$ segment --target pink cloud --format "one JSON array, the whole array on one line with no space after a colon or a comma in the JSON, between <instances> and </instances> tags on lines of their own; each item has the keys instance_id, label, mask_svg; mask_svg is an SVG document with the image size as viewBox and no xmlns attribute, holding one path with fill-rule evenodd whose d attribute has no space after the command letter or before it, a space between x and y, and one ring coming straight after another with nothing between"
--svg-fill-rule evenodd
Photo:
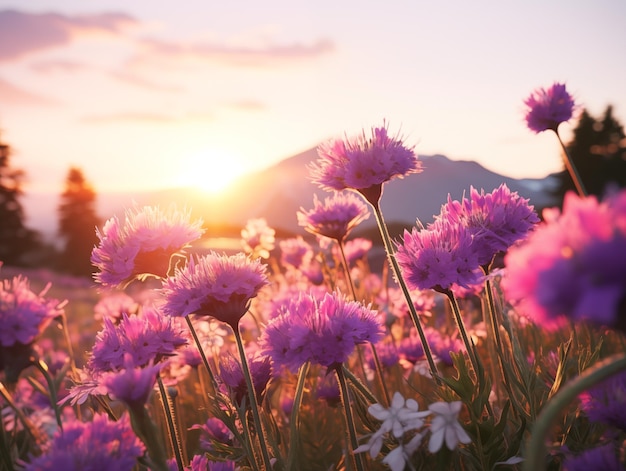
<instances>
[{"instance_id":1,"label":"pink cloud","mask_svg":"<svg viewBox=\"0 0 626 471\"><path fill-rule=\"evenodd\" d=\"M231 46L223 44L200 43L186 44L173 43L155 39L145 39L142 43L148 54L165 57L178 57L185 56L224 63L229 65L250 66L261 66L270 65L317 57L332 52L335 48L334 42L327 39L321 39L308 45L297 42L281 45L276 44L257 47L251 46Z\"/></svg>"},{"instance_id":2,"label":"pink cloud","mask_svg":"<svg viewBox=\"0 0 626 471\"><path fill-rule=\"evenodd\" d=\"M7 81L0 78L0 103L7 105L53 105L58 104L54 100L29 92L14 85Z\"/></svg>"},{"instance_id":3,"label":"pink cloud","mask_svg":"<svg viewBox=\"0 0 626 471\"><path fill-rule=\"evenodd\" d=\"M133 18L123 13L105 13L94 15L69 16L53 13L36 14L26 13L14 10L2 10L0 14L0 61L13 60L37 51L67 44L76 33L91 31L110 32L114 33L120 31L122 27L136 22Z\"/></svg>"}]
</instances>

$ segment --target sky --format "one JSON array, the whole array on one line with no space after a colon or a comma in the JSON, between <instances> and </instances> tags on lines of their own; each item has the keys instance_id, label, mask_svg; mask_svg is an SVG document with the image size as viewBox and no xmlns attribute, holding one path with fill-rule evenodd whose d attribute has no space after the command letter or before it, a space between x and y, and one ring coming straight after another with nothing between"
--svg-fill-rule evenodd
<instances>
[{"instance_id":1,"label":"sky","mask_svg":"<svg viewBox=\"0 0 626 471\"><path fill-rule=\"evenodd\" d=\"M523 102L533 89L563 81L581 106L597 117L612 103L616 117L626 123L626 27L626 1L534 0L519 2L393 0L386 2L319 0L310 3L282 0L210 2L203 0L89 0L0 0L0 139L13 147L12 165L27 171L26 191L60 192L70 166L78 166L98 192L142 190L194 185L215 192L238 174L257 171L315 146L329 138L352 135L385 122L421 155L442 154L457 160L475 160L492 171L517 178L540 178L561 168L558 143L551 133L534 134L525 127ZM575 120L560 127L567 140Z\"/></svg>"}]
</instances>

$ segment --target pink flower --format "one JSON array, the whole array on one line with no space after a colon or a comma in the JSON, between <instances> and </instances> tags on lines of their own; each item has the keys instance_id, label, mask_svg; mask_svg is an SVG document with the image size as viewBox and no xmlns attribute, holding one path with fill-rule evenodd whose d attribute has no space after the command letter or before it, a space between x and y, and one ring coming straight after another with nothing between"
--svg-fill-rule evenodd
<instances>
[{"instance_id":1,"label":"pink flower","mask_svg":"<svg viewBox=\"0 0 626 471\"><path fill-rule=\"evenodd\" d=\"M241 232L242 243L244 251L252 258L259 257L265 259L269 258L270 253L275 247L275 230L267 225L267 221L262 217L257 219L249 219L245 227Z\"/></svg>"},{"instance_id":2,"label":"pink flower","mask_svg":"<svg viewBox=\"0 0 626 471\"><path fill-rule=\"evenodd\" d=\"M558 83L554 83L550 88L537 88L524 102L528 108L525 118L528 126L531 130L537 133L547 130L557 131L558 125L571 119L575 107L575 103L571 95L567 92L565 84Z\"/></svg>"},{"instance_id":3,"label":"pink flower","mask_svg":"<svg viewBox=\"0 0 626 471\"><path fill-rule=\"evenodd\" d=\"M581 198L571 192L565 196L562 215L555 211L544 212L545 222L534 231L523 245L511 249L505 258L506 270L502 285L509 300L517 305L520 311L543 325L554 325L562 315L576 321L586 319L599 324L625 329L624 302L626 295L626 192L624 190L600 203L594 196Z\"/></svg>"},{"instance_id":4,"label":"pink flower","mask_svg":"<svg viewBox=\"0 0 626 471\"><path fill-rule=\"evenodd\" d=\"M175 275L165 280L162 290L165 300L163 312L170 316L185 316L192 314L199 316L211 316L218 320L227 323L236 330L239 321L247 311L249 303L263 287L269 284L266 272L266 266L257 260L252 260L242 253L230 256L220 255L212 252L196 261L192 258L184 269L177 269Z\"/></svg>"},{"instance_id":5,"label":"pink flower","mask_svg":"<svg viewBox=\"0 0 626 471\"><path fill-rule=\"evenodd\" d=\"M309 232L334 239L338 241L343 241L356 226L369 217L369 210L365 203L357 196L349 193L336 193L331 197L326 198L322 204L314 194L314 206L312 210L307 211L302 208L297 213L298 223Z\"/></svg>"},{"instance_id":6,"label":"pink flower","mask_svg":"<svg viewBox=\"0 0 626 471\"><path fill-rule=\"evenodd\" d=\"M311 165L310 170L313 182L328 191L349 189L359 191L371 204L377 204L382 192L382 185L387 181L413 173L421 172L421 164L412 148L406 147L400 137L390 137L385 123L382 127L372 128L371 137L366 137L365 132L360 136L355 138L342 140L332 140L318 147L319 159Z\"/></svg>"},{"instance_id":7,"label":"pink flower","mask_svg":"<svg viewBox=\"0 0 626 471\"><path fill-rule=\"evenodd\" d=\"M127 210L125 219L122 224L116 216L108 220L101 231L96 230L101 243L92 251L91 262L101 271L94 276L95 280L105 286L116 287L129 282L136 278L143 278L149 276L165 277L169 269L171 256L181 252L190 242L199 238L204 231L201 227L203 221L190 222L190 212L181 213L172 205L167 212L155 207Z\"/></svg>"}]
</instances>

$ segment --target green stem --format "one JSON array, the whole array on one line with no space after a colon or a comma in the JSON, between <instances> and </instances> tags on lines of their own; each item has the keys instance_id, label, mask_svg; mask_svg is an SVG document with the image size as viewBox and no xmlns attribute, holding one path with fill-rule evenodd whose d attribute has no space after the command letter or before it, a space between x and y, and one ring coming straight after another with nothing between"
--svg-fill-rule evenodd
<instances>
[{"instance_id":1,"label":"green stem","mask_svg":"<svg viewBox=\"0 0 626 471\"><path fill-rule=\"evenodd\" d=\"M558 129L555 129L554 131L562 148L564 152L564 164L573 181L573 182L580 197L586 197L588 193L577 170L569 153L559 134Z\"/></svg>"},{"instance_id":2,"label":"green stem","mask_svg":"<svg viewBox=\"0 0 626 471\"><path fill-rule=\"evenodd\" d=\"M189 315L188 314L185 318L188 326L200 355L204 365L209 375L214 392L218 392L218 385L216 379L210 366L194 327Z\"/></svg>"},{"instance_id":3,"label":"green stem","mask_svg":"<svg viewBox=\"0 0 626 471\"><path fill-rule=\"evenodd\" d=\"M63 430L63 426L61 418L61 413L58 405L58 401L57 388L52 377L49 372L47 364L43 360L39 359L33 362L38 370L42 373L48 385L50 396L51 404L54 410L57 423L60 429Z\"/></svg>"},{"instance_id":4,"label":"green stem","mask_svg":"<svg viewBox=\"0 0 626 471\"><path fill-rule=\"evenodd\" d=\"M258 402L246 356L242 338L238 328L233 328L233 329L241 360L242 367L247 387L251 410L261 449L264 467L266 471L270 471L272 468L265 436L264 428L260 416Z\"/></svg>"},{"instance_id":5,"label":"green stem","mask_svg":"<svg viewBox=\"0 0 626 471\"><path fill-rule=\"evenodd\" d=\"M299 440L300 414L299 414L303 396L306 379L310 366L310 362L307 362L300 367L298 375L298 380L295 392L290 421L290 435L289 448L287 460L287 465L286 469L293 469L294 465L294 460L299 452Z\"/></svg>"},{"instance_id":6,"label":"green stem","mask_svg":"<svg viewBox=\"0 0 626 471\"><path fill-rule=\"evenodd\" d=\"M354 451L358 446L358 442L354 420L350 404L348 385L344 374L342 365L337 365L335 369L340 389L342 404L343 404L350 447L349 454L353 461L353 465L357 471L365 471L362 454L355 454Z\"/></svg>"},{"instance_id":7,"label":"green stem","mask_svg":"<svg viewBox=\"0 0 626 471\"><path fill-rule=\"evenodd\" d=\"M343 371L344 376L354 385L363 396L367 398L369 402L373 404L378 402L377 398L374 395L353 373L344 366Z\"/></svg>"},{"instance_id":8,"label":"green stem","mask_svg":"<svg viewBox=\"0 0 626 471\"><path fill-rule=\"evenodd\" d=\"M13 400L8 390L1 381L0 383L0 396L9 406L14 412L28 434L35 441L36 447L36 451L38 452L40 448L45 442L45 438L39 430L33 424L29 419Z\"/></svg>"},{"instance_id":9,"label":"green stem","mask_svg":"<svg viewBox=\"0 0 626 471\"><path fill-rule=\"evenodd\" d=\"M534 471L546 469L545 459L547 450L545 442L549 431L554 422L565 407L581 393L616 374L626 370L626 355L621 354L610 357L588 369L568 383L552 397L540 413L534 425L531 436L526 448L528 453L523 467L523 471Z\"/></svg>"},{"instance_id":10,"label":"green stem","mask_svg":"<svg viewBox=\"0 0 626 471\"><path fill-rule=\"evenodd\" d=\"M418 316L407 286L401 273L401 271L395 256L395 252L381 211L378 204L372 204L374 212L389 261L394 273L395 277L401 288L407 303L409 310L410 316L416 328L428 362L431 374L439 385L441 381L438 375L438 371L422 325Z\"/></svg>"},{"instance_id":11,"label":"green stem","mask_svg":"<svg viewBox=\"0 0 626 471\"><path fill-rule=\"evenodd\" d=\"M460 333L477 378L479 374L479 367L473 344L470 343L457 300L452 291L448 289L442 292L448 297L454 316L457 327Z\"/></svg>"},{"instance_id":12,"label":"green stem","mask_svg":"<svg viewBox=\"0 0 626 471\"><path fill-rule=\"evenodd\" d=\"M135 432L145 445L148 451L149 458L152 463L151 468L157 471L169 471L165 454L164 455L163 446L157 438L157 430L149 415L145 406L141 406L128 408L131 418L131 424Z\"/></svg>"},{"instance_id":13,"label":"green stem","mask_svg":"<svg viewBox=\"0 0 626 471\"><path fill-rule=\"evenodd\" d=\"M184 471L184 460L182 454L182 449L179 432L176 425L175 415L171 398L167 393L167 392L160 375L157 376L157 381L168 428L172 449L173 449L179 471Z\"/></svg>"},{"instance_id":14,"label":"green stem","mask_svg":"<svg viewBox=\"0 0 626 471\"><path fill-rule=\"evenodd\" d=\"M386 403L383 405L389 406L391 403L390 395L385 384L380 360L374 344L370 344L375 367L376 375L379 387L383 393ZM350 274L348 262L345 253L343 241L338 241L343 264L354 302L358 302L356 292L352 278ZM359 358L362 364L363 361L360 346L358 348Z\"/></svg>"}]
</instances>

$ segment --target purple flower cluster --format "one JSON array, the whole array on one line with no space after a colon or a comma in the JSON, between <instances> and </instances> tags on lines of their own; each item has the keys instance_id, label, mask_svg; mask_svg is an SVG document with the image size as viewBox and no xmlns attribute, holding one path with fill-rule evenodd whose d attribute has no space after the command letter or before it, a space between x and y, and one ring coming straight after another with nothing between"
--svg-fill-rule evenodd
<instances>
[{"instance_id":1,"label":"purple flower cluster","mask_svg":"<svg viewBox=\"0 0 626 471\"><path fill-rule=\"evenodd\" d=\"M547 130L557 131L558 125L571 119L575 107L575 103L571 95L567 92L565 84L558 83L554 83L550 88L538 88L523 102L527 105L527 110L525 118L529 129L537 133Z\"/></svg>"},{"instance_id":2,"label":"purple flower cluster","mask_svg":"<svg viewBox=\"0 0 626 471\"><path fill-rule=\"evenodd\" d=\"M376 343L383 335L382 327L375 312L359 303L346 301L342 295L326 293L322 298L307 294L301 294L285 307L283 313L269 322L261 339L262 351L271 357L273 367L275 372L284 366L294 372L307 361L327 367L334 367L346 361L357 344L368 342Z\"/></svg>"},{"instance_id":3,"label":"purple flower cluster","mask_svg":"<svg viewBox=\"0 0 626 471\"><path fill-rule=\"evenodd\" d=\"M594 386L580 395L581 407L587 415L590 421L595 422L600 422L617 428L626 432L626 372L621 372Z\"/></svg>"},{"instance_id":4,"label":"purple flower cluster","mask_svg":"<svg viewBox=\"0 0 626 471\"><path fill-rule=\"evenodd\" d=\"M126 355L130 356L133 366L142 367L151 363L157 363L164 358L176 354L177 349L188 343L184 328L177 326L175 320L164 316L155 309L144 307L141 315L124 315L122 320L116 327L110 319L105 319L103 328L97 335L88 364L89 368L96 372L116 371L128 367Z\"/></svg>"},{"instance_id":5,"label":"purple flower cluster","mask_svg":"<svg viewBox=\"0 0 626 471\"><path fill-rule=\"evenodd\" d=\"M269 227L265 218L249 219L246 225L241 231L242 245L244 250L251 258L255 258L259 257L265 259L269 258L270 253L275 247L275 230Z\"/></svg>"},{"instance_id":6,"label":"purple flower cluster","mask_svg":"<svg viewBox=\"0 0 626 471\"><path fill-rule=\"evenodd\" d=\"M241 405L243 398L247 399L247 387L241 363L232 356L227 356L221 359L220 366L220 376L225 385L233 392L236 402ZM256 355L247 359L254 388L257 395L257 400L261 402L267 384L271 376L271 366L269 357L261 355Z\"/></svg>"},{"instance_id":7,"label":"purple flower cluster","mask_svg":"<svg viewBox=\"0 0 626 471\"><path fill-rule=\"evenodd\" d=\"M95 280L105 286L116 287L129 282L136 278L151 276L165 277L168 272L171 256L182 251L191 242L199 238L203 232L201 219L190 223L190 214L177 211L173 205L166 212L157 207L146 207L139 209L127 210L123 223L116 217L109 219L97 233L100 243L92 252L91 261L100 271L95 276Z\"/></svg>"},{"instance_id":8,"label":"purple flower cluster","mask_svg":"<svg viewBox=\"0 0 626 471\"><path fill-rule=\"evenodd\" d=\"M329 141L318 148L319 159L311 165L310 170L313 182L328 191L350 189L358 191L363 194L369 202L377 201L380 196L383 183L397 177L402 177L409 174L421 172L421 165L413 149L405 146L401 138L389 136L386 125L372 129L371 137L367 137L364 131L362 136L350 139Z\"/></svg>"},{"instance_id":9,"label":"purple flower cluster","mask_svg":"<svg viewBox=\"0 0 626 471\"><path fill-rule=\"evenodd\" d=\"M563 462L563 471L587 471L592 470L615 471L624 471L625 468L620 461L619 452L613 444L608 444L586 450L578 455L569 457Z\"/></svg>"},{"instance_id":10,"label":"purple flower cluster","mask_svg":"<svg viewBox=\"0 0 626 471\"><path fill-rule=\"evenodd\" d=\"M594 197L581 198L570 192L565 197L562 214L552 210L544 213L545 223L541 225L531 234L526 243L509 251L505 259L506 271L502 284L509 301L516 303L520 311L544 325L552 323L562 316L566 316L575 321L587 319L598 324L614 326L623 329L625 325L624 301L626 297L626 191L622 191L600 202Z\"/></svg>"},{"instance_id":11,"label":"purple flower cluster","mask_svg":"<svg viewBox=\"0 0 626 471\"><path fill-rule=\"evenodd\" d=\"M302 208L297 213L297 217L299 225L305 228L308 232L327 237L342 242L356 226L368 218L370 214L367 205L357 196L351 193L336 193L332 196L326 198L322 204L314 194L314 206L312 210L307 211Z\"/></svg>"},{"instance_id":12,"label":"purple flower cluster","mask_svg":"<svg viewBox=\"0 0 626 471\"><path fill-rule=\"evenodd\" d=\"M484 189L479 192L472 186L470 190L470 198L464 198L459 202L448 197L448 202L442 208L438 218L446 221L451 224L464 226L468 228L473 238L473 250L478 254L478 263L482 266L489 266L495 254L506 251L509 247L519 240L525 238L531 229L539 222L539 218L526 199L521 198L516 192L511 192L505 183L492 192L485 194Z\"/></svg>"},{"instance_id":13,"label":"purple flower cluster","mask_svg":"<svg viewBox=\"0 0 626 471\"><path fill-rule=\"evenodd\" d=\"M10 280L3 280L0 284L0 347L10 347L17 344L28 345L32 344L47 326L51 320L63 314L62 304L53 299L46 299L45 296L50 287L50 284L39 294L35 294L30 288L30 284L27 278L21 276L17 276Z\"/></svg>"},{"instance_id":14,"label":"purple flower cluster","mask_svg":"<svg viewBox=\"0 0 626 471\"><path fill-rule=\"evenodd\" d=\"M402 241L398 246L397 255L397 260L403 272L409 287L413 289L434 289L442 292L449 289L454 283L465 287L473 285L480 281L478 255L474 249L472 233L468 228L462 225L454 224L439 219L425 229L420 230L414 227L411 232L405 230Z\"/></svg>"},{"instance_id":15,"label":"purple flower cluster","mask_svg":"<svg viewBox=\"0 0 626 471\"><path fill-rule=\"evenodd\" d=\"M170 316L186 316L192 314L199 316L211 316L218 320L226 323L236 330L239 321L247 311L250 300L255 297L261 289L269 283L266 272L266 266L257 260L253 260L241 253L232 256L220 255L212 252L196 261L192 258L184 269L177 269L175 275L164 281L162 291L165 301L162 312Z\"/></svg>"},{"instance_id":16,"label":"purple flower cluster","mask_svg":"<svg viewBox=\"0 0 626 471\"><path fill-rule=\"evenodd\" d=\"M92 421L83 423L78 421L66 423L63 430L56 433L46 453L33 459L26 466L26 471L81 471L85 470L102 471L108 470L131 471L137 463L137 459L144 454L145 447L132 430L128 416L124 415L116 422L110 421L106 415L100 415L96 414Z\"/></svg>"}]
</instances>

